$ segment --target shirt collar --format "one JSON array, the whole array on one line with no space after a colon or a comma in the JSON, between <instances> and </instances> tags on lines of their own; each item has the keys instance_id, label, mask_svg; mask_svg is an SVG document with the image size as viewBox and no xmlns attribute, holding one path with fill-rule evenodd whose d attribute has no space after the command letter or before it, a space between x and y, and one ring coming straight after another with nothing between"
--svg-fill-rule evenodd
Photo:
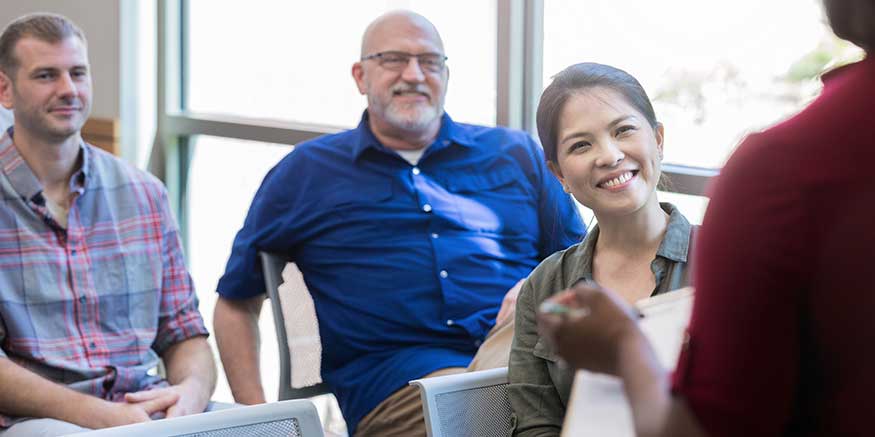
<instances>
[{"instance_id":1,"label":"shirt collar","mask_svg":"<svg viewBox=\"0 0 875 437\"><path fill-rule=\"evenodd\" d=\"M845 78L849 76L851 71L869 69L871 74L875 74L875 57L868 56L859 62L841 66L826 72L821 75L821 80L825 87L831 87L842 81Z\"/></svg>"},{"instance_id":2,"label":"shirt collar","mask_svg":"<svg viewBox=\"0 0 875 437\"><path fill-rule=\"evenodd\" d=\"M36 201L43 190L41 183L16 148L13 141L14 131L12 126L0 138L0 168L9 181L15 191L25 200ZM70 183L70 190L80 194L84 191L91 167L91 154L84 142L80 141L80 151L82 159L82 166L72 175Z\"/></svg>"},{"instance_id":3,"label":"shirt collar","mask_svg":"<svg viewBox=\"0 0 875 437\"><path fill-rule=\"evenodd\" d=\"M423 156L424 157L453 144L460 145L466 147L475 147L477 143L472 140L468 131L462 126L454 122L448 114L444 113L441 118L441 127L434 141ZM388 152L389 149L382 145L370 129L369 122L369 113L365 109L359 124L355 130L357 137L353 145L353 159L357 160L364 151L371 148Z\"/></svg>"},{"instance_id":4,"label":"shirt collar","mask_svg":"<svg viewBox=\"0 0 875 437\"><path fill-rule=\"evenodd\" d=\"M666 232L655 255L676 262L687 262L690 239L691 225L675 206L670 203L660 203L661 208L670 215ZM578 279L593 280L592 264L595 246L598 239L599 231L598 224L587 235L582 243L581 252L579 256L580 261L573 268L572 276Z\"/></svg>"},{"instance_id":5,"label":"shirt collar","mask_svg":"<svg viewBox=\"0 0 875 437\"><path fill-rule=\"evenodd\" d=\"M675 206L669 203L661 203L660 205L664 211L670 215L669 221L665 235L657 251L657 255L676 262L687 262L690 239L691 225Z\"/></svg>"}]
</instances>

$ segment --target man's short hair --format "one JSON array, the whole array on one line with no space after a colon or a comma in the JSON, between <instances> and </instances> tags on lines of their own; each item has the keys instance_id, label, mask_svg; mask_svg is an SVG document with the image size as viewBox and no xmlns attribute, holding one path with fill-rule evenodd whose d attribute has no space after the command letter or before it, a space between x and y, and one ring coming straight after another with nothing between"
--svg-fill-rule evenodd
<instances>
[{"instance_id":1,"label":"man's short hair","mask_svg":"<svg viewBox=\"0 0 875 437\"><path fill-rule=\"evenodd\" d=\"M14 78L16 70L19 66L14 51L17 44L22 38L31 37L52 44L60 42L72 36L78 37L87 46L87 41L81 29L70 20L62 15L47 13L36 13L19 17L8 25L0 36L0 68L10 79Z\"/></svg>"}]
</instances>

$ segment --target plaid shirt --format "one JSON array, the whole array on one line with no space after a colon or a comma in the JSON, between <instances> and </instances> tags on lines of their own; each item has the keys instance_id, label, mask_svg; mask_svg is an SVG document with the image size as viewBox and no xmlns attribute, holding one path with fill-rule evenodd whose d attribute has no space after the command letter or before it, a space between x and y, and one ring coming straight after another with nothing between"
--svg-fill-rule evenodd
<instances>
[{"instance_id":1,"label":"plaid shirt","mask_svg":"<svg viewBox=\"0 0 875 437\"><path fill-rule=\"evenodd\" d=\"M186 339L208 334L197 307L198 303L190 276L185 267L177 228L169 209L166 191L157 179L86 143L81 143L82 168L71 177L70 190L76 194L69 211L66 230L50 217L40 183L13 144L11 128L0 140L0 188L3 200L0 210L0 355L48 379L78 391L110 400L121 400L124 393L168 385L155 372L160 357L170 346ZM12 425L13 418L0 415L0 427Z\"/></svg>"}]
</instances>

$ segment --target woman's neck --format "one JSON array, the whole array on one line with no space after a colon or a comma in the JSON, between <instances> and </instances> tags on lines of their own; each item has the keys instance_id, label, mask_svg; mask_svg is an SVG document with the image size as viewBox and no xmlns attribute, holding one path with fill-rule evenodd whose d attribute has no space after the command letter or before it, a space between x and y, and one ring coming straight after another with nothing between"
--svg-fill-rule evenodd
<instances>
[{"instance_id":1,"label":"woman's neck","mask_svg":"<svg viewBox=\"0 0 875 437\"><path fill-rule=\"evenodd\" d=\"M620 216L603 216L597 213L595 214L598 221L599 231L598 241L596 243L596 252L607 250L613 252L626 253L634 257L640 256L644 254L654 254L660 245L668 226L669 216L660 206L654 194L644 207L632 214Z\"/></svg>"}]
</instances>

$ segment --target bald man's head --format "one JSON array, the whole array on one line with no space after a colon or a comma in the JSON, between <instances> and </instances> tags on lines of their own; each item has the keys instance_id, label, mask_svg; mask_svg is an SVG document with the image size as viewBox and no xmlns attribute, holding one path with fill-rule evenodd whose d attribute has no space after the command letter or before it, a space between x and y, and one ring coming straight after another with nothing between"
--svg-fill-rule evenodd
<instances>
[{"instance_id":1,"label":"bald man's head","mask_svg":"<svg viewBox=\"0 0 875 437\"><path fill-rule=\"evenodd\" d=\"M360 93L367 96L370 128L382 141L391 138L396 139L406 147L411 144L420 147L429 144L435 138L440 127L449 74L446 64L443 43L435 26L421 15L408 11L393 11L380 16L367 27L362 40L361 59L353 65L352 73Z\"/></svg>"},{"instance_id":2,"label":"bald man's head","mask_svg":"<svg viewBox=\"0 0 875 437\"><path fill-rule=\"evenodd\" d=\"M361 55L363 57L386 49L380 48L388 41L394 40L393 36L406 35L413 33L418 33L431 39L434 44L439 48L442 54L444 49L442 40L435 26L427 19L421 15L411 11L399 10L385 13L373 21L366 29L362 38Z\"/></svg>"}]
</instances>

